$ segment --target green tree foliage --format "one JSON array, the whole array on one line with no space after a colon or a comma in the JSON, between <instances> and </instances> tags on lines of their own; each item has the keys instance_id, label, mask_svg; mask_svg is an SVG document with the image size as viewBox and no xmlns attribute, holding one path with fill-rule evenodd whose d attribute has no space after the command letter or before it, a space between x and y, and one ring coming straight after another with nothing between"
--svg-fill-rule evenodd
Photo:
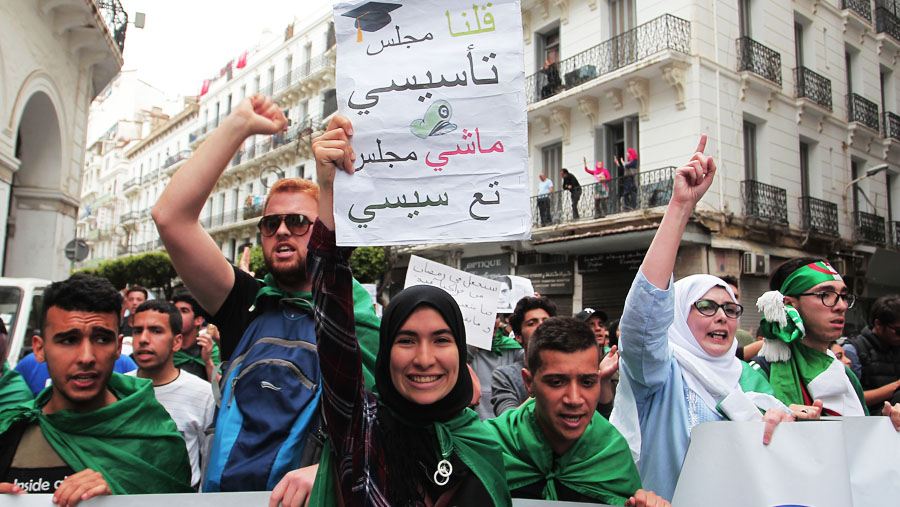
<instances>
[{"instance_id":1,"label":"green tree foliage","mask_svg":"<svg viewBox=\"0 0 900 507\"><path fill-rule=\"evenodd\" d=\"M380 281L389 268L389 262L384 247L357 247L350 259L350 264L354 277L361 283L373 283Z\"/></svg>"},{"instance_id":2,"label":"green tree foliage","mask_svg":"<svg viewBox=\"0 0 900 507\"><path fill-rule=\"evenodd\" d=\"M254 272L254 276L259 279L263 279L268 272L268 269L265 263L261 245L255 245L251 248L250 265L250 270Z\"/></svg>"},{"instance_id":3,"label":"green tree foliage","mask_svg":"<svg viewBox=\"0 0 900 507\"><path fill-rule=\"evenodd\" d=\"M119 290L131 285L140 285L152 289L162 289L167 299L172 296L173 288L173 280L178 276L167 253L163 252L150 252L134 256L126 257L101 263L97 268L79 270L78 272L106 278Z\"/></svg>"}]
</instances>

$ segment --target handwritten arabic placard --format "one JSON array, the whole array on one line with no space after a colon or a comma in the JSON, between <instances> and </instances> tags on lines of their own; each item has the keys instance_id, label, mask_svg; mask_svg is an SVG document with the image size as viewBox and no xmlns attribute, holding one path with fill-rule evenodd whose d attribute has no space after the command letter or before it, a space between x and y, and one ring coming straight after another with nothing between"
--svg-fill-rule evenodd
<instances>
[{"instance_id":1,"label":"handwritten arabic placard","mask_svg":"<svg viewBox=\"0 0 900 507\"><path fill-rule=\"evenodd\" d=\"M502 0L473 4L467 0L401 0L390 2L340 3L333 8L338 48L336 79L339 112L353 121L354 133L351 143L357 155L355 175L338 173L335 182L337 198L334 205L337 239L339 245L379 245L493 241L531 238L531 225L528 186L522 26L519 2Z\"/></svg>"},{"instance_id":2,"label":"handwritten arabic placard","mask_svg":"<svg viewBox=\"0 0 900 507\"><path fill-rule=\"evenodd\" d=\"M417 256L411 256L406 276L404 288L416 285L430 285L443 289L453 296L460 308L465 324L467 344L489 350L491 349L495 316L502 283L497 281L475 275Z\"/></svg>"}]
</instances>

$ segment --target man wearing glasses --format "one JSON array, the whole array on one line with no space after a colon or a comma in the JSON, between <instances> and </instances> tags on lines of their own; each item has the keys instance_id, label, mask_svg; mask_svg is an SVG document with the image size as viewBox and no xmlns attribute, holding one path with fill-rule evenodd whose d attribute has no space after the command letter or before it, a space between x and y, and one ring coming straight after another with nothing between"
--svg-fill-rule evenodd
<instances>
[{"instance_id":1,"label":"man wearing glasses","mask_svg":"<svg viewBox=\"0 0 900 507\"><path fill-rule=\"evenodd\" d=\"M269 274L260 281L230 264L198 220L203 207L234 154L249 137L280 132L287 122L279 105L259 94L243 100L174 175L151 212L162 240L180 277L221 333L220 348L223 361L232 360L221 379L223 400L219 411L204 491L270 490L286 472L318 461L309 450L317 446L304 444L307 434L314 434L317 422L299 423L301 415L313 411L321 393L312 317L311 283L306 274L306 260L310 226L317 218L319 187L303 178L282 179L271 187L258 225L263 253ZM364 366L374 366L374 354L377 349L379 323L366 290L354 285L357 331L364 353ZM295 377L300 378L303 389L290 384ZM239 371L252 372L241 384ZM236 401L240 414L235 417L231 406ZM238 436L231 429L237 416Z\"/></svg>"},{"instance_id":2,"label":"man wearing glasses","mask_svg":"<svg viewBox=\"0 0 900 507\"><path fill-rule=\"evenodd\" d=\"M871 412L880 412L885 402L896 403L900 402L900 295L883 296L875 301L870 311L869 324L861 333L844 344L845 352L851 361L850 368L859 378L864 390L865 401Z\"/></svg>"},{"instance_id":3,"label":"man wearing glasses","mask_svg":"<svg viewBox=\"0 0 900 507\"><path fill-rule=\"evenodd\" d=\"M770 291L761 296L757 304L764 313L764 319L760 324L765 343L760 354L753 361L768 377L777 397L786 404L810 405L821 399L824 415L858 416L867 414L862 388L856 376L829 352L829 343L841 337L847 310L855 304L856 299L833 267L823 260L814 258L794 258L776 269L770 280Z\"/></svg>"}]
</instances>

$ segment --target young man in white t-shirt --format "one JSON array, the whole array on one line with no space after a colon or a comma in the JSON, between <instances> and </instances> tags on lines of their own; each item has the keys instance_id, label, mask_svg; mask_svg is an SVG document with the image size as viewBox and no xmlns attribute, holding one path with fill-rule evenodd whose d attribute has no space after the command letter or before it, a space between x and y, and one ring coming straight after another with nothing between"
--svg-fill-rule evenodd
<instances>
[{"instance_id":1,"label":"young man in white t-shirt","mask_svg":"<svg viewBox=\"0 0 900 507\"><path fill-rule=\"evenodd\" d=\"M133 357L139 369L129 374L149 379L153 382L156 398L169 413L185 440L192 470L192 486L198 489L201 477L201 451L207 448L205 431L213 422L215 405L210 384L201 378L176 368L173 363L173 353L181 348L182 335L173 331L182 329L180 311L171 303L159 300L151 300L143 303L136 309L133 326L134 348Z\"/></svg>"}]
</instances>

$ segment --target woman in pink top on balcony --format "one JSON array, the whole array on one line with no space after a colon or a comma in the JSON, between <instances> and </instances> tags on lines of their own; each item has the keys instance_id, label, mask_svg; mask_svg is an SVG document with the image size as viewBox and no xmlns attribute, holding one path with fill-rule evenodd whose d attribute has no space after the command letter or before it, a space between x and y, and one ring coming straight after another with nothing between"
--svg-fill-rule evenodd
<instances>
[{"instance_id":1,"label":"woman in pink top on balcony","mask_svg":"<svg viewBox=\"0 0 900 507\"><path fill-rule=\"evenodd\" d=\"M585 171L593 176L597 181L594 186L594 201L595 217L599 217L605 215L605 202L609 193L608 182L610 179L610 173L604 166L602 161L597 162L594 170L589 168L585 156L584 163Z\"/></svg>"}]
</instances>

